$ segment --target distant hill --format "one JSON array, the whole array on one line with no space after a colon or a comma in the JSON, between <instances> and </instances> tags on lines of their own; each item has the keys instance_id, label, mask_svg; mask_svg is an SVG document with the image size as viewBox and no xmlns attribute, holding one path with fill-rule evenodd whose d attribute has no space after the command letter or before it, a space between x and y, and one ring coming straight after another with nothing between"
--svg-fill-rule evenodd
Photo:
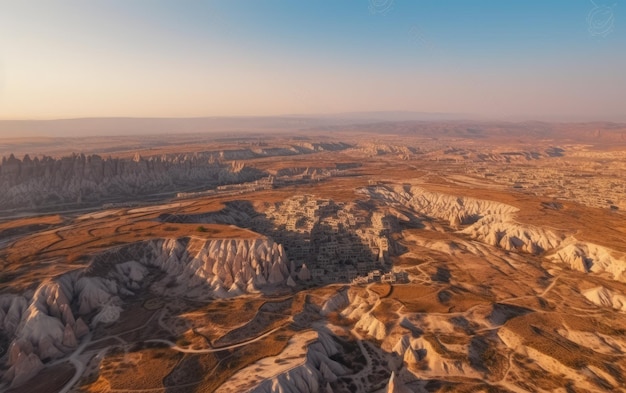
<instances>
[{"instance_id":1,"label":"distant hill","mask_svg":"<svg viewBox=\"0 0 626 393\"><path fill-rule=\"evenodd\" d=\"M353 124L368 124L381 122L419 120L425 121L461 119L460 115L412 112L356 112L350 113L307 115L232 117L163 118L123 118L119 117L103 118L90 118L47 120L0 120L0 137L85 137L110 135L117 136L121 135L182 134L232 132L282 132L321 127L343 126Z\"/></svg>"},{"instance_id":2,"label":"distant hill","mask_svg":"<svg viewBox=\"0 0 626 393\"><path fill-rule=\"evenodd\" d=\"M307 131L346 132L360 132L436 138L457 138L480 139L493 138L525 141L554 139L556 141L577 143L626 143L626 124L606 122L580 123L515 122L441 121L397 121L395 122L384 122L357 124L345 126L335 126L317 127Z\"/></svg>"},{"instance_id":3,"label":"distant hill","mask_svg":"<svg viewBox=\"0 0 626 393\"><path fill-rule=\"evenodd\" d=\"M586 143L598 145L626 144L626 123L597 122L589 123L567 123L484 121L455 119L453 114L435 114L412 112L366 112L308 116L292 115L280 117L217 117L195 118L96 118L53 120L0 120L0 157L13 153L20 158L23 154L59 156L74 152L105 154L112 152L140 150L184 143L192 145L229 141L236 144L244 139L257 138L260 142L274 135L287 135L294 139L304 140L325 135L333 138L343 133L347 137L359 138L359 134L371 134L409 136L428 138L463 138L480 140L489 139L514 142L531 142L539 140L553 140L557 143Z\"/></svg>"}]
</instances>

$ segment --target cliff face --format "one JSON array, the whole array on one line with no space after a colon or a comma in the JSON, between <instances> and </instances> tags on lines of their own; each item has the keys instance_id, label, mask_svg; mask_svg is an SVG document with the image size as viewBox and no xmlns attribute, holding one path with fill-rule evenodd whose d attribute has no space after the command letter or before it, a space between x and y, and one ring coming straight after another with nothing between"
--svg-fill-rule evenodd
<instances>
[{"instance_id":1,"label":"cliff face","mask_svg":"<svg viewBox=\"0 0 626 393\"><path fill-rule=\"evenodd\" d=\"M416 186L410 187L396 186L394 187L374 187L363 190L366 194L376 199L380 199L390 203L403 205L421 214L447 221L453 226L472 224L482 217L494 215L499 216L508 216L518 211L517 207L498 202L465 197L459 197L437 192L432 192Z\"/></svg>"},{"instance_id":2,"label":"cliff face","mask_svg":"<svg viewBox=\"0 0 626 393\"><path fill-rule=\"evenodd\" d=\"M265 238L247 240L235 239L214 240L194 239L162 239L137 243L110 250L95 257L88 268L70 272L41 283L32 294L6 294L0 296L0 333L12 340L7 355L2 359L9 368L3 377L15 386L35 375L47 360L62 357L74 350L82 337L89 333L89 326L116 321L124 307L124 298L134 295L138 290L147 290L198 299L231 297L258 290L264 286L285 284L292 274L281 245ZM150 271L156 268L166 273L159 281L151 281Z\"/></svg>"},{"instance_id":3,"label":"cliff face","mask_svg":"<svg viewBox=\"0 0 626 393\"><path fill-rule=\"evenodd\" d=\"M606 273L616 281L626 282L626 254L591 243L577 240L574 236L565 236L549 229L517 222L515 218L518 208L499 202L463 197L458 197L441 193L431 192L419 187L398 186L390 187L369 187L362 192L370 197L406 207L418 215L423 215L444 221L448 221L451 228L478 241L509 251L520 252L537 255L545 255L548 260L578 271L595 274ZM429 247L433 247L432 242Z\"/></svg>"},{"instance_id":4,"label":"cliff face","mask_svg":"<svg viewBox=\"0 0 626 393\"><path fill-rule=\"evenodd\" d=\"M56 159L49 157L31 159L26 155L22 161L12 156L3 158L0 168L0 208L33 207L70 203L99 201L118 196L134 196L167 191L177 191L181 186L198 185L212 186L225 183L250 181L259 178L263 173L236 163L222 164L212 155L201 154L185 155L167 155L145 159L139 156L129 159L103 158L97 155L86 156L81 154Z\"/></svg>"},{"instance_id":5,"label":"cliff face","mask_svg":"<svg viewBox=\"0 0 626 393\"><path fill-rule=\"evenodd\" d=\"M350 373L350 370L338 362L331 358L342 351L339 345L334 341L330 335L322 331L318 331L318 336L317 340L308 346L306 353L305 360L299 365L276 375L272 378L266 379L250 391L256 393L290 392L307 393L313 393L323 391L324 387L330 382L334 382L340 377Z\"/></svg>"},{"instance_id":6,"label":"cliff face","mask_svg":"<svg viewBox=\"0 0 626 393\"><path fill-rule=\"evenodd\" d=\"M21 161L12 154L8 157L3 157L0 166L0 209L37 207L82 202L98 202L120 196L131 197L154 193L181 191L180 187L191 186L207 188L221 184L238 183L257 180L266 173L232 161L264 157L309 154L322 151L339 151L352 147L345 143L299 143L280 147L262 147L198 152L190 154L168 154L146 158L137 155L132 159L106 158L96 155L75 154L60 158L44 157L31 159L27 154Z\"/></svg>"}]
</instances>

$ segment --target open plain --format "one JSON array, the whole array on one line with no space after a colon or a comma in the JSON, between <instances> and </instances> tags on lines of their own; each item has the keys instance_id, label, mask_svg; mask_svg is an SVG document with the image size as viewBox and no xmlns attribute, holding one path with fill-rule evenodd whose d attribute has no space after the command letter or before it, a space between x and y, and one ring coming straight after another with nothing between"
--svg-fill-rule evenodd
<instances>
[{"instance_id":1,"label":"open plain","mask_svg":"<svg viewBox=\"0 0 626 393\"><path fill-rule=\"evenodd\" d=\"M7 154L0 167L0 390L13 393L62 392L500 392L577 392L626 391L626 147L624 124L475 124L471 123L396 123L324 129L298 134L187 135L177 143L173 137L149 138L150 146L128 145L126 140L81 140L87 151L67 151L71 139L48 151L44 140L28 157L9 155L13 145L20 153L28 143L8 139L1 144Z\"/></svg>"}]
</instances>

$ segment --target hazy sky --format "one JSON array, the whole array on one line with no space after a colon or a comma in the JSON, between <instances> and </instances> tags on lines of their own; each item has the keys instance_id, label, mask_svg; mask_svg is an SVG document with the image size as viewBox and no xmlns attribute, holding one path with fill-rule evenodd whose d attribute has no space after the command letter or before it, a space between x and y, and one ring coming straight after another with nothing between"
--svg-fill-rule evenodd
<instances>
[{"instance_id":1,"label":"hazy sky","mask_svg":"<svg viewBox=\"0 0 626 393\"><path fill-rule=\"evenodd\" d=\"M301 114L358 111L388 111L452 112L504 119L626 120L626 0L567 0L559 1L497 0L429 0L322 0L176 1L142 0L36 1L0 0L0 119L35 119L104 116L196 116Z\"/></svg>"}]
</instances>

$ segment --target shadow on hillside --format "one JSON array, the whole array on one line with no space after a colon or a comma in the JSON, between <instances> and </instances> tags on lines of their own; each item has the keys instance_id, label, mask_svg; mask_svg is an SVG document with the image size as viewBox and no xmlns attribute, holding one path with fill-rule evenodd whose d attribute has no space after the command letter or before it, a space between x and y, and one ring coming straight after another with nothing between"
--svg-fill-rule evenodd
<instances>
[{"instance_id":1,"label":"shadow on hillside","mask_svg":"<svg viewBox=\"0 0 626 393\"><path fill-rule=\"evenodd\" d=\"M296 268L301 267L304 263L314 273L314 277L324 282L346 282L353 278L348 272L359 272L362 276L368 271L376 269L387 272L388 267L374 251L371 244L366 244L356 233L356 229L343 226L334 229L319 220L328 217L336 217L340 207L332 204L329 209L319 214L310 232L287 230L284 225L276 226L275 222L268 218L265 214L257 212L250 201L242 200L226 202L226 207L218 211L200 214L163 214L158 217L158 221L170 223L217 224L234 225L252 230L258 233L271 238L278 243L282 244L289 259L294 261ZM339 250L328 252L329 247L337 247L336 239L343 239L348 251L342 254Z\"/></svg>"}]
</instances>

